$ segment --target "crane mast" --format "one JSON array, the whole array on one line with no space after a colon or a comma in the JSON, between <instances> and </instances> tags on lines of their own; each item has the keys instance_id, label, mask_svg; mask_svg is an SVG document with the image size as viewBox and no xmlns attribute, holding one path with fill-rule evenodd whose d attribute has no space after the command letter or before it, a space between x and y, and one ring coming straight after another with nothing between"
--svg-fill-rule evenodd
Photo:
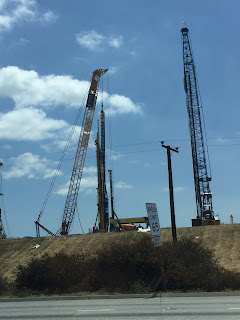
<instances>
[{"instance_id":1,"label":"crane mast","mask_svg":"<svg viewBox=\"0 0 240 320\"><path fill-rule=\"evenodd\" d=\"M2 220L1 213L1 207L0 209L0 239L6 239L7 237L4 227Z\"/></svg>"},{"instance_id":2,"label":"crane mast","mask_svg":"<svg viewBox=\"0 0 240 320\"><path fill-rule=\"evenodd\" d=\"M95 142L97 150L97 158L98 180L98 211L97 218L96 220L94 229L96 229L96 225L98 219L99 220L99 224L98 229L100 232L107 232L108 230L109 220L109 216L108 199L106 185L106 180L105 157L105 114L103 110L103 106L102 104L101 117L101 141L99 141L99 127L98 129L97 138Z\"/></svg>"},{"instance_id":3,"label":"crane mast","mask_svg":"<svg viewBox=\"0 0 240 320\"><path fill-rule=\"evenodd\" d=\"M182 28L183 57L184 71L184 87L186 94L186 103L189 120L189 129L191 142L193 166L195 187L195 191L197 211L197 218L200 222L208 220L214 220L214 214L212 206L212 194L210 190L209 182L212 179L208 176L207 167L206 156L203 133L201 119L201 107L199 97L200 99L194 61L190 42L188 34L189 30L186 28Z\"/></svg>"},{"instance_id":4,"label":"crane mast","mask_svg":"<svg viewBox=\"0 0 240 320\"><path fill-rule=\"evenodd\" d=\"M2 219L2 215L1 208L0 209L0 239L6 239L7 237L4 227ZM2 178L2 168L3 164L4 163L0 162L0 182L1 184ZM0 196L3 196L2 189L2 185L0 184Z\"/></svg>"},{"instance_id":5,"label":"crane mast","mask_svg":"<svg viewBox=\"0 0 240 320\"><path fill-rule=\"evenodd\" d=\"M104 226L105 232L108 231L109 217L108 197L107 193L106 184L106 170L105 151L105 113L103 109L103 105L102 104L101 117L101 151L100 155L101 155L100 159L101 177L101 192L102 204L103 212Z\"/></svg>"},{"instance_id":6,"label":"crane mast","mask_svg":"<svg viewBox=\"0 0 240 320\"><path fill-rule=\"evenodd\" d=\"M85 161L92 125L96 104L100 77L108 71L108 69L98 69L93 72L92 77L91 85L89 91L82 125L79 139L74 163L71 177L67 196L62 220L62 225L59 231L61 235L68 235L73 219L77 203L77 199L78 195Z\"/></svg>"}]
</instances>

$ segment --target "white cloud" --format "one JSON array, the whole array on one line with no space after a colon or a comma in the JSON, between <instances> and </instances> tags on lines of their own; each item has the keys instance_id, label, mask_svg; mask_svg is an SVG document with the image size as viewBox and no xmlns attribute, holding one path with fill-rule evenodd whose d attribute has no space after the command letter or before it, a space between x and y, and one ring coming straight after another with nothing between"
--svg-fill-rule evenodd
<instances>
[{"instance_id":1,"label":"white cloud","mask_svg":"<svg viewBox=\"0 0 240 320\"><path fill-rule=\"evenodd\" d=\"M133 186L132 185L127 183L123 181L120 181L118 182L114 185L115 190L116 189L133 189Z\"/></svg>"},{"instance_id":2,"label":"white cloud","mask_svg":"<svg viewBox=\"0 0 240 320\"><path fill-rule=\"evenodd\" d=\"M97 177L97 168L93 166L89 167L85 167L83 171L83 176L81 180L80 190L78 191L88 194L95 192L98 184ZM64 196L66 196L68 192L69 186L69 180L68 182L61 186L59 188L55 193L56 194Z\"/></svg>"},{"instance_id":3,"label":"white cloud","mask_svg":"<svg viewBox=\"0 0 240 320\"><path fill-rule=\"evenodd\" d=\"M118 47L122 46L123 40L122 41L122 36L118 37L111 37L108 41L109 46L116 48L120 48Z\"/></svg>"},{"instance_id":4,"label":"white cloud","mask_svg":"<svg viewBox=\"0 0 240 320\"><path fill-rule=\"evenodd\" d=\"M53 75L41 76L34 70L29 71L21 69L15 66L9 66L0 69L0 97L8 97L14 100L17 108L23 108L29 106L47 107L52 106L79 107L85 97L90 84L88 81L82 81L75 79L67 75L61 76ZM142 109L140 105L135 103L129 98L122 95L121 96L117 94L110 95L104 91L103 95L106 102L108 100L110 107L106 112L111 112L111 115L132 113L135 114L142 114ZM99 101L101 101L101 97L99 96Z\"/></svg>"},{"instance_id":5,"label":"white cloud","mask_svg":"<svg viewBox=\"0 0 240 320\"><path fill-rule=\"evenodd\" d=\"M57 19L57 15L52 11L48 9L42 16L42 20L48 23L51 22L55 22Z\"/></svg>"},{"instance_id":6,"label":"white cloud","mask_svg":"<svg viewBox=\"0 0 240 320\"><path fill-rule=\"evenodd\" d=\"M180 186L181 187L174 187L174 192L177 192L175 193L180 192L186 191L185 190L185 188ZM169 188L167 187L165 187L163 191L168 192L169 192Z\"/></svg>"},{"instance_id":7,"label":"white cloud","mask_svg":"<svg viewBox=\"0 0 240 320\"><path fill-rule=\"evenodd\" d=\"M10 169L6 171L5 169L4 173L4 177L5 179L25 177L29 179L44 179L52 177L55 173L55 169L50 167L54 167L56 166L56 162L54 162L50 163L46 158L41 158L37 155L35 155L31 153L25 153L21 155L12 159L12 165Z\"/></svg>"},{"instance_id":8,"label":"white cloud","mask_svg":"<svg viewBox=\"0 0 240 320\"><path fill-rule=\"evenodd\" d=\"M98 33L96 31L92 30L92 31L83 32L76 34L76 40L79 45L92 51L107 46L115 48L118 48L122 46L123 41L121 36L116 37L112 36L108 37Z\"/></svg>"},{"instance_id":9,"label":"white cloud","mask_svg":"<svg viewBox=\"0 0 240 320\"><path fill-rule=\"evenodd\" d=\"M142 109L140 105L133 103L131 99L127 97L118 95L119 94L114 94L110 96L109 95L109 99L110 109L109 107L106 111L107 114L111 113L111 115L122 114L134 113L135 114L142 114Z\"/></svg>"},{"instance_id":10,"label":"white cloud","mask_svg":"<svg viewBox=\"0 0 240 320\"><path fill-rule=\"evenodd\" d=\"M118 72L119 68L115 66L111 67L110 67L108 71L109 74L112 75L116 74Z\"/></svg>"},{"instance_id":11,"label":"white cloud","mask_svg":"<svg viewBox=\"0 0 240 320\"><path fill-rule=\"evenodd\" d=\"M60 136L61 131L69 126L65 121L48 118L44 112L40 110L31 108L24 108L22 109L14 110L4 114L0 114L0 139L8 139L20 141L23 140L35 141L52 138L57 138L57 132Z\"/></svg>"},{"instance_id":12,"label":"white cloud","mask_svg":"<svg viewBox=\"0 0 240 320\"><path fill-rule=\"evenodd\" d=\"M10 31L14 26L16 24L23 21L34 22L39 21L43 21L48 22L56 20L56 15L50 10L45 11L47 12L42 13L40 12L38 4L36 0L1 0L0 5L0 32L6 31Z\"/></svg>"},{"instance_id":13,"label":"white cloud","mask_svg":"<svg viewBox=\"0 0 240 320\"><path fill-rule=\"evenodd\" d=\"M83 81L75 80L70 76L61 76L51 75L40 77L36 71L26 71L14 66L9 66L4 68L0 69L0 96L4 96L12 98L16 104L17 107L32 106L40 105L43 106L54 106L63 104L69 106L78 106L80 105L89 86L89 81Z\"/></svg>"},{"instance_id":14,"label":"white cloud","mask_svg":"<svg viewBox=\"0 0 240 320\"><path fill-rule=\"evenodd\" d=\"M76 38L77 42L80 46L84 47L90 50L94 50L102 45L103 42L105 38L103 35L99 34L94 31L89 31L91 32L84 32L76 34Z\"/></svg>"},{"instance_id":15,"label":"white cloud","mask_svg":"<svg viewBox=\"0 0 240 320\"><path fill-rule=\"evenodd\" d=\"M96 189L97 189L98 182L97 175L97 168L93 166L89 167L85 167L83 172L83 176L81 180L81 183L79 191L84 193L87 194L97 193ZM62 196L66 196L68 192L69 184L69 180L68 182L61 186L60 185L59 189L54 193ZM119 189L131 189L134 187L133 186L123 181L118 181L114 186L114 188Z\"/></svg>"}]
</instances>

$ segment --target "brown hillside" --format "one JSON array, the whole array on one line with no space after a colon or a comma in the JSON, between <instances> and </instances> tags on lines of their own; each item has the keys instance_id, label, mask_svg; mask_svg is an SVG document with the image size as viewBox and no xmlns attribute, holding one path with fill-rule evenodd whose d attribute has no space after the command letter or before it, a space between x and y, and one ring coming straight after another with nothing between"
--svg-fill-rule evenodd
<instances>
[{"instance_id":1,"label":"brown hillside","mask_svg":"<svg viewBox=\"0 0 240 320\"><path fill-rule=\"evenodd\" d=\"M130 241L134 238L142 235L142 233L134 232L124 232L120 233L96 234L71 235L67 236L44 237L38 238L29 237L14 239L0 240L0 253L1 269L0 273L10 279L14 279L19 264L23 265L27 264L30 259L34 257L39 257L45 253L54 254L62 250L69 253L73 252L76 253L83 251L90 254L96 248L104 246L106 243L118 241ZM233 270L240 271L240 224L232 225L208 226L203 227L187 228L178 228L177 232L179 240L183 237L189 237L197 240L200 239L209 247L213 249L222 266L228 269ZM171 240L171 228L162 229L162 238L163 242ZM37 244L41 246L38 248L33 248Z\"/></svg>"}]
</instances>

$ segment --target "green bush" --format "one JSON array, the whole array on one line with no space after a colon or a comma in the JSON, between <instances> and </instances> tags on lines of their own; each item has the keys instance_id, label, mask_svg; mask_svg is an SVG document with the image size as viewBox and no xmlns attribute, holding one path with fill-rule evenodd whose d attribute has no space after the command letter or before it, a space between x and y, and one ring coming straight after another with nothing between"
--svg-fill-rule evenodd
<instances>
[{"instance_id":1,"label":"green bush","mask_svg":"<svg viewBox=\"0 0 240 320\"><path fill-rule=\"evenodd\" d=\"M195 290L208 291L218 291L228 289L240 289L240 275L236 273L228 271L219 266L212 252L204 246L202 242L198 242L187 239L180 240L176 243L164 243L161 248L154 248L151 237L145 234L135 240L111 243L96 251L90 256L85 254L75 255L76 254L68 255L62 252L57 254L53 257L46 255L39 259L34 259L26 266L19 266L18 275L16 281L16 287L18 291L25 291L29 290L51 294L56 293L71 293L83 291L97 292L144 293L157 289L172 291L178 290L183 291L191 291ZM161 270L164 270L164 277L165 281L160 281L162 274Z\"/></svg>"},{"instance_id":2,"label":"green bush","mask_svg":"<svg viewBox=\"0 0 240 320\"><path fill-rule=\"evenodd\" d=\"M9 291L9 285L6 279L1 276L0 277L0 296L2 295L6 295Z\"/></svg>"},{"instance_id":3,"label":"green bush","mask_svg":"<svg viewBox=\"0 0 240 320\"><path fill-rule=\"evenodd\" d=\"M67 255L61 252L52 257L47 254L39 259L34 259L26 266L19 266L16 282L16 287L17 291L26 290L38 291L52 294L53 293L67 293L77 291L79 287L84 286L85 278L88 272L88 260L85 255Z\"/></svg>"}]
</instances>

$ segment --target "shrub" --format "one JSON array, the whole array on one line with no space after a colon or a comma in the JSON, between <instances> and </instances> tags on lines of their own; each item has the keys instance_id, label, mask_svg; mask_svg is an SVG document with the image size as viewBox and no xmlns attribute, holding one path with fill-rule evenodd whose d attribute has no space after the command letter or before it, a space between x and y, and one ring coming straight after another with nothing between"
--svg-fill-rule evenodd
<instances>
[{"instance_id":1,"label":"shrub","mask_svg":"<svg viewBox=\"0 0 240 320\"><path fill-rule=\"evenodd\" d=\"M8 293L9 289L9 285L6 279L1 276L0 277L0 295L3 295Z\"/></svg>"},{"instance_id":2,"label":"shrub","mask_svg":"<svg viewBox=\"0 0 240 320\"><path fill-rule=\"evenodd\" d=\"M43 291L47 293L67 293L77 291L81 283L84 283L84 278L88 271L88 262L85 255L82 254L78 255L73 254L71 255L67 255L61 252L52 257L48 255L46 255L38 259L34 259L26 266L19 266L18 273L16 281L16 287L17 291L25 290L29 289L35 291Z\"/></svg>"},{"instance_id":3,"label":"shrub","mask_svg":"<svg viewBox=\"0 0 240 320\"><path fill-rule=\"evenodd\" d=\"M231 271L227 271L219 266L211 250L207 249L202 242L196 242L189 239L184 239L174 243L164 243L161 248L154 248L151 237L145 234L134 239L133 237L130 242L125 241L107 244L103 248L93 252L91 257L85 254L74 255L76 254L68 255L62 252L57 254L53 257L46 255L38 259L34 259L26 266L19 266L18 276L16 282L16 287L18 291L27 290L50 293L69 293L83 291L100 292L141 293L145 293L157 289L166 289L170 291L176 290L185 291L189 290L216 291L228 289L240 289L240 275ZM162 276L163 269L165 281L160 281Z\"/></svg>"}]
</instances>

